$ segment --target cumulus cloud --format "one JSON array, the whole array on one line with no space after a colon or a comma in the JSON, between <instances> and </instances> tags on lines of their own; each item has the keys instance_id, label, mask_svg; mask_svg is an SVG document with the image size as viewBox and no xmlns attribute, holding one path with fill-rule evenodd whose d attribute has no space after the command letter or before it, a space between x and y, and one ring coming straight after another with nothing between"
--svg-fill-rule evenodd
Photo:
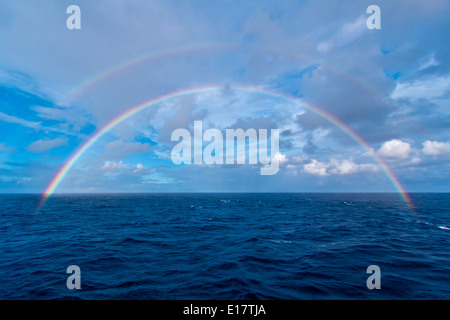
<instances>
[{"instance_id":1,"label":"cumulus cloud","mask_svg":"<svg viewBox=\"0 0 450 320\"><path fill-rule=\"evenodd\" d=\"M279 152L278 152L273 156L271 161L276 161L281 165L287 162L288 161L287 157L283 154Z\"/></svg>"},{"instance_id":2,"label":"cumulus cloud","mask_svg":"<svg viewBox=\"0 0 450 320\"><path fill-rule=\"evenodd\" d=\"M378 154L385 158L396 159L400 160L408 158L409 155L412 150L410 144L397 139L393 139L384 143L378 151Z\"/></svg>"},{"instance_id":3,"label":"cumulus cloud","mask_svg":"<svg viewBox=\"0 0 450 320\"><path fill-rule=\"evenodd\" d=\"M423 147L422 151L425 155L429 155L432 156L450 154L450 142L444 142L432 141L428 140L423 143Z\"/></svg>"},{"instance_id":4,"label":"cumulus cloud","mask_svg":"<svg viewBox=\"0 0 450 320\"><path fill-rule=\"evenodd\" d=\"M105 171L110 173L114 173L118 172L123 169L128 167L128 165L123 163L123 161L105 161L101 168L102 171Z\"/></svg>"},{"instance_id":5,"label":"cumulus cloud","mask_svg":"<svg viewBox=\"0 0 450 320\"><path fill-rule=\"evenodd\" d=\"M378 168L375 164L358 164L351 160L346 159L342 160L332 159L328 162L321 162L314 159L309 163L303 165L303 170L305 173L317 176L342 175L348 175L365 172L377 172Z\"/></svg>"},{"instance_id":6,"label":"cumulus cloud","mask_svg":"<svg viewBox=\"0 0 450 320\"><path fill-rule=\"evenodd\" d=\"M271 156L270 164L263 165L266 171L271 173L268 174L276 174L281 166L285 164L288 160L288 158L283 154L279 152L278 151L275 155ZM240 161L245 162L245 158L244 158ZM239 156L238 159L239 161ZM274 166L275 163L275 167Z\"/></svg>"},{"instance_id":7,"label":"cumulus cloud","mask_svg":"<svg viewBox=\"0 0 450 320\"><path fill-rule=\"evenodd\" d=\"M410 165L417 165L421 163L422 163L422 159L418 157L413 157L409 162Z\"/></svg>"},{"instance_id":8,"label":"cumulus cloud","mask_svg":"<svg viewBox=\"0 0 450 320\"><path fill-rule=\"evenodd\" d=\"M358 173L363 172L374 172L378 171L378 166L377 166L373 164L357 164L351 160L343 160L341 161L333 159L331 161L331 166L330 173L335 174L342 175L346 175Z\"/></svg>"},{"instance_id":9,"label":"cumulus cloud","mask_svg":"<svg viewBox=\"0 0 450 320\"><path fill-rule=\"evenodd\" d=\"M34 153L42 153L51 150L60 146L63 146L68 144L68 139L66 138L55 138L57 139L49 140L43 140L41 139L34 142L27 147L27 150Z\"/></svg>"},{"instance_id":10,"label":"cumulus cloud","mask_svg":"<svg viewBox=\"0 0 450 320\"><path fill-rule=\"evenodd\" d=\"M151 169L145 168L143 164L142 163L138 163L137 165L132 168L132 173L135 175L147 175L156 171L155 169Z\"/></svg>"},{"instance_id":11,"label":"cumulus cloud","mask_svg":"<svg viewBox=\"0 0 450 320\"><path fill-rule=\"evenodd\" d=\"M329 169L329 164L317 161L318 160L313 159L310 164L305 164L303 167L304 172L305 172L312 175L321 176L328 176L329 174L327 171L328 167Z\"/></svg>"},{"instance_id":12,"label":"cumulus cloud","mask_svg":"<svg viewBox=\"0 0 450 320\"><path fill-rule=\"evenodd\" d=\"M122 161L115 161L109 160L104 162L104 164L100 167L101 171L106 172L107 175L114 176L124 176L122 177L129 176L141 176L144 181L146 176L155 172L155 169L149 169L145 167L141 162L136 165L132 165L125 163Z\"/></svg>"}]
</instances>

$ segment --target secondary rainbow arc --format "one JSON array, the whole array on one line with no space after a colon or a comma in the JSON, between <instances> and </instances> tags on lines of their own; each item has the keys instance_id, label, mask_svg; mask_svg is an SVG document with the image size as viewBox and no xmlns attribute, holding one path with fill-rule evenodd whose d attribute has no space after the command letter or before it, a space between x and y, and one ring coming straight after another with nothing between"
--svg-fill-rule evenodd
<instances>
[{"instance_id":1,"label":"secondary rainbow arc","mask_svg":"<svg viewBox=\"0 0 450 320\"><path fill-rule=\"evenodd\" d=\"M175 55L188 53L201 52L211 50L241 50L259 52L282 56L297 61L303 61L311 63L317 63L329 71L343 78L371 94L378 96L392 105L396 105L396 102L368 83L356 77L345 71L328 64L325 64L302 54L283 51L276 49L265 47L231 43L199 43L199 44L169 48L170 49L157 50L134 57L104 70L88 78L70 91L62 100L60 104L67 104L71 100L95 85L104 81L127 70L146 62ZM419 130L425 132L428 130L419 123L413 119Z\"/></svg>"},{"instance_id":2,"label":"secondary rainbow arc","mask_svg":"<svg viewBox=\"0 0 450 320\"><path fill-rule=\"evenodd\" d=\"M177 47L161 50L154 51L140 55L134 57L104 70L88 78L70 91L63 99L63 103L78 95L93 86L121 72L139 65L145 62L155 60L160 58L192 52L211 50L241 50L261 52L287 57L291 59L305 61L312 63L319 63L308 56L297 53L293 53L265 47L228 43L204 43L201 44ZM368 84L346 72L330 65L326 64L320 63L321 66L342 77L375 94L382 96L384 95Z\"/></svg>"}]
</instances>

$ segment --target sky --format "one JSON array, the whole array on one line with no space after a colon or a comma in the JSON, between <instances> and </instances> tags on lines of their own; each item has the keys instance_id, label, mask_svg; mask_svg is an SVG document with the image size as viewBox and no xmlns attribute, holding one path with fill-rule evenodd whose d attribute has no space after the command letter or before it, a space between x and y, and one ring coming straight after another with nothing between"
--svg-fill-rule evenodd
<instances>
[{"instance_id":1,"label":"sky","mask_svg":"<svg viewBox=\"0 0 450 320\"><path fill-rule=\"evenodd\" d=\"M373 154L381 158L408 192L449 192L450 187L450 45L448 41L450 2L445 0L309 1L156 0L152 1L123 0L17 1L0 0L0 193L42 193L76 152L94 135L122 114L147 101L169 96L122 121L106 132L79 156L56 187L55 192L397 192L396 188ZM280 170L275 176L260 175L261 164L229 165L175 165L169 156L177 142L171 141L172 132L180 127L193 132L194 121L202 121L204 129L280 129ZM381 10L381 29L370 30L366 27L367 7L377 4ZM81 29L69 30L66 25L68 5L79 5L81 12ZM310 109L331 115L364 141L364 146L338 126Z\"/></svg>"}]
</instances>

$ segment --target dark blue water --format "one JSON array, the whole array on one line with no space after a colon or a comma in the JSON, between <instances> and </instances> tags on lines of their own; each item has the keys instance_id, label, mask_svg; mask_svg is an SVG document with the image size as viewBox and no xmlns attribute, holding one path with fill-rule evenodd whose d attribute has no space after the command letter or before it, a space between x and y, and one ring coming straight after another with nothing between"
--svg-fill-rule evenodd
<instances>
[{"instance_id":1,"label":"dark blue water","mask_svg":"<svg viewBox=\"0 0 450 320\"><path fill-rule=\"evenodd\" d=\"M59 299L64 298L105 299L450 299L450 231L444 228L450 226L450 194L412 194L418 212L413 214L397 194L178 194L110 195L54 195L38 213L34 213L39 200L38 195L0 195L0 299ZM81 269L81 290L69 290L66 286L68 265L78 265ZM368 290L366 269L371 264L381 268L381 290Z\"/></svg>"}]
</instances>

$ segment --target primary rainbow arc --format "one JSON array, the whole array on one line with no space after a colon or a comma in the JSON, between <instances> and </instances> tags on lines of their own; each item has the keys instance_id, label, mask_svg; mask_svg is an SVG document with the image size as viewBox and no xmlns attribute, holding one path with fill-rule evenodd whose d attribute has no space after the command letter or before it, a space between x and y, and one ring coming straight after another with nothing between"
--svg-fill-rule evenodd
<instances>
[{"instance_id":1,"label":"primary rainbow arc","mask_svg":"<svg viewBox=\"0 0 450 320\"><path fill-rule=\"evenodd\" d=\"M158 103L177 98L187 95L215 91L224 89L224 86L209 86L178 91L148 100L129 109L115 118L100 129L93 135L82 145L74 153L53 178L43 193L38 210L44 205L47 200L55 191L68 172L86 151L107 132L123 121L143 110ZM227 88L233 90L244 91L252 93L259 93L293 102L304 107L333 124L367 150L380 167L385 173L410 209L414 212L414 205L410 197L400 182L391 169L370 146L365 140L339 119L333 115L317 107L303 101L274 92L265 89L239 86Z\"/></svg>"}]
</instances>

